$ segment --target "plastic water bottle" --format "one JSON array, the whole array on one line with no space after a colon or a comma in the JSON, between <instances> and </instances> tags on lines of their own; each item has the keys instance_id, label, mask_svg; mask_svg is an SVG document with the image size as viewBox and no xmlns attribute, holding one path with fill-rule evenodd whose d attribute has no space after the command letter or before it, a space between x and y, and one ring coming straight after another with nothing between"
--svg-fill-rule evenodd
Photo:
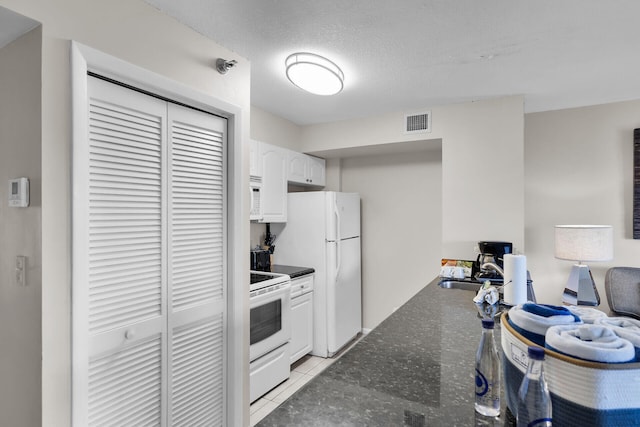
<instances>
[{"instance_id":1,"label":"plastic water bottle","mask_svg":"<svg viewBox=\"0 0 640 427\"><path fill-rule=\"evenodd\" d=\"M494 319L482 319L482 336L476 354L475 377L475 411L483 415L494 417L500 415L500 364L493 333L494 325Z\"/></svg>"},{"instance_id":2,"label":"plastic water bottle","mask_svg":"<svg viewBox=\"0 0 640 427\"><path fill-rule=\"evenodd\" d=\"M532 346L528 347L529 364L518 393L517 416L517 427L545 427L552 426L552 405L550 396L544 374L543 364L544 356L544 349Z\"/></svg>"}]
</instances>

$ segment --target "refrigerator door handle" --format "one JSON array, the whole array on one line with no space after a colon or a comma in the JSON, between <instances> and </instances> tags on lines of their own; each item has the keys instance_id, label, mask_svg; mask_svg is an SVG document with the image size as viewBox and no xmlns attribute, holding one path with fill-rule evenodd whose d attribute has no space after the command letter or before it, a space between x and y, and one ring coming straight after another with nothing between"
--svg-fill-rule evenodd
<instances>
[{"instance_id":1,"label":"refrigerator door handle","mask_svg":"<svg viewBox=\"0 0 640 427\"><path fill-rule=\"evenodd\" d=\"M336 218L336 231L335 235L336 241L336 259L335 263L336 267L336 272L335 277L337 278L340 272L341 264L341 238L340 234L341 222L341 217L339 211L337 203L334 206L334 211Z\"/></svg>"}]
</instances>

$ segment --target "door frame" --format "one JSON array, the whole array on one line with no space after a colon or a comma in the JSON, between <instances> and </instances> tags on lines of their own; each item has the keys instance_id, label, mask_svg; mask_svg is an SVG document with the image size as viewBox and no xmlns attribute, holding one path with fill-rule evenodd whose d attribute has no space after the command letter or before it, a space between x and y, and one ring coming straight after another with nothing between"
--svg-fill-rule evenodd
<instances>
[{"instance_id":1,"label":"door frame","mask_svg":"<svg viewBox=\"0 0 640 427\"><path fill-rule=\"evenodd\" d=\"M86 138L89 118L86 109L88 96L87 83L88 72L92 72L138 89L223 117L227 119L227 249L227 286L225 290L227 301L227 313L225 325L227 341L226 358L226 415L227 425L242 425L245 417L245 401L248 397L248 285L244 285L245 268L243 246L233 243L245 241L243 230L245 215L243 208L242 188L249 185L243 174L242 147L242 134L243 112L240 107L204 94L178 82L79 43L72 40L71 45L72 129L72 143L75 148ZM85 383L72 374L79 366L86 365L88 361L80 360L73 346L71 350L72 376L71 380L72 398L71 418L73 423L83 412L83 408L77 408L73 403L73 397L77 392L86 395ZM78 299L71 298L72 313L86 309L78 305ZM72 235L72 249L82 247L76 235ZM75 270L80 267L72 262L71 289L75 291L73 284ZM72 194L78 194L77 181L72 179ZM71 321L72 339L79 332ZM82 214L74 207L71 214ZM74 157L71 165L78 164ZM74 148L72 156L77 154Z\"/></svg>"}]
</instances>

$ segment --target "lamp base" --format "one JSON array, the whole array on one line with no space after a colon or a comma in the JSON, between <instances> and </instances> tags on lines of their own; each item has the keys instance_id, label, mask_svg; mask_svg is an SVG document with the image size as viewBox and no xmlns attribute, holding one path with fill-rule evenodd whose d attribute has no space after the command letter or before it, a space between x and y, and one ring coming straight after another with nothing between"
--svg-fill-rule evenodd
<instances>
[{"instance_id":1,"label":"lamp base","mask_svg":"<svg viewBox=\"0 0 640 427\"><path fill-rule=\"evenodd\" d=\"M563 303L569 305L575 305L598 306L600 303L600 298L596 286L589 268L587 265L579 264L575 264L572 269L562 296Z\"/></svg>"}]
</instances>

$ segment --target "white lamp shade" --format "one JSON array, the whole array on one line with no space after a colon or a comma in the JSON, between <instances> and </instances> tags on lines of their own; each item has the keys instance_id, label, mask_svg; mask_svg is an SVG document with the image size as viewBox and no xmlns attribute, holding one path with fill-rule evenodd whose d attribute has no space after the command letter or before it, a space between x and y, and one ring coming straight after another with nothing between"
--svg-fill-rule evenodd
<instances>
[{"instance_id":1,"label":"white lamp shade","mask_svg":"<svg viewBox=\"0 0 640 427\"><path fill-rule=\"evenodd\" d=\"M607 261L613 259L613 230L611 225L555 225L555 257L559 259L570 260L582 262L603 261Z\"/></svg>"},{"instance_id":2,"label":"white lamp shade","mask_svg":"<svg viewBox=\"0 0 640 427\"><path fill-rule=\"evenodd\" d=\"M294 85L308 92L319 95L333 95L339 93L343 88L344 75L340 68L333 62L321 56L315 54L302 52L290 55L285 61L287 77Z\"/></svg>"}]
</instances>

